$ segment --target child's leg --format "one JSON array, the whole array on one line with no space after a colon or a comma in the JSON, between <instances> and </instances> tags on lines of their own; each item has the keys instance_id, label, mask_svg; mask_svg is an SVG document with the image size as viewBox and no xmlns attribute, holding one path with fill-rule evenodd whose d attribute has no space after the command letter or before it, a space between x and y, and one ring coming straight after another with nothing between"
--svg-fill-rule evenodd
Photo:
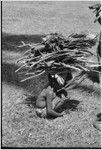
<instances>
[{"instance_id":1,"label":"child's leg","mask_svg":"<svg viewBox=\"0 0 102 150\"><path fill-rule=\"evenodd\" d=\"M60 112L63 111L63 106L65 105L62 105L66 102L65 101L69 99L68 94L66 90L62 90L58 95L59 96L55 96L57 97L53 100L54 106L53 105L54 109L54 110L59 112L60 110Z\"/></svg>"},{"instance_id":2,"label":"child's leg","mask_svg":"<svg viewBox=\"0 0 102 150\"><path fill-rule=\"evenodd\" d=\"M42 109L46 107L46 98L45 100L46 94L46 90L48 89L43 89L42 91L38 96L37 100L36 101L36 105L38 108L42 108Z\"/></svg>"},{"instance_id":3,"label":"child's leg","mask_svg":"<svg viewBox=\"0 0 102 150\"><path fill-rule=\"evenodd\" d=\"M36 110L36 114L40 117L46 117L46 90L48 89L43 89L39 96L38 97L36 101L36 108L37 106Z\"/></svg>"},{"instance_id":4,"label":"child's leg","mask_svg":"<svg viewBox=\"0 0 102 150\"><path fill-rule=\"evenodd\" d=\"M60 110L61 112L61 107L62 107L64 103L64 99L59 98L61 97L55 96L57 97L53 100L52 105L53 103L53 108L54 110L59 112Z\"/></svg>"}]
</instances>

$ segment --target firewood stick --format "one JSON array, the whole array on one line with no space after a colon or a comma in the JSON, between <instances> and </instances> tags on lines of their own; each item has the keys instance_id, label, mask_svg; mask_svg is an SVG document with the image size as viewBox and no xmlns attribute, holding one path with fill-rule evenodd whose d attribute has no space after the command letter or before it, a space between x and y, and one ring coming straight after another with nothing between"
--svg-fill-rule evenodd
<instances>
[{"instance_id":1,"label":"firewood stick","mask_svg":"<svg viewBox=\"0 0 102 150\"><path fill-rule=\"evenodd\" d=\"M23 82L31 79L38 76L43 75L41 74L45 73L45 71L43 71L37 75L32 76L22 80L19 82Z\"/></svg>"}]
</instances>

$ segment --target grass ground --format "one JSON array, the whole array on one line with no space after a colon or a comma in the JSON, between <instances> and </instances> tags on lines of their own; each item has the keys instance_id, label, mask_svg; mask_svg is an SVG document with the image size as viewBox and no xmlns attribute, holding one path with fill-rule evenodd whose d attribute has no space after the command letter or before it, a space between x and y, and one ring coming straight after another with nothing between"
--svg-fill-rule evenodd
<instances>
[{"instance_id":1,"label":"grass ground","mask_svg":"<svg viewBox=\"0 0 102 150\"><path fill-rule=\"evenodd\" d=\"M2 145L5 147L100 147L100 141L101 137L100 133L93 125L93 120L95 120L97 113L101 111L100 104L101 104L100 99L101 98L100 93L100 88L99 84L95 83L94 84L87 78L81 85L74 89L69 91L68 92L70 99L66 103L65 116L51 120L46 119L42 119L37 116L35 112L35 100L38 94L40 93L47 81L45 76L37 78L32 81L28 81L24 83L20 83L21 76L19 76L14 72L17 68L16 60L21 56L20 52L11 51L7 51L5 48L2 53L2 110Z\"/></svg>"},{"instance_id":2,"label":"grass ground","mask_svg":"<svg viewBox=\"0 0 102 150\"><path fill-rule=\"evenodd\" d=\"M21 55L24 49L20 50L16 48L20 43L22 39L26 42L32 41L37 42L41 40L41 35L32 36L24 35L15 35L3 34L2 41L2 146L6 148L20 148L18 147L26 148L33 147L31 148L46 147L77 147L86 148L91 147L91 148L95 147L100 148L101 144L101 134L93 125L93 120L95 120L97 113L101 111L101 105L100 84L94 83L87 78L81 85L74 89L69 91L68 92L70 99L66 102L66 106L65 115L62 117L54 119L42 119L37 116L35 112L35 101L38 94L40 93L47 81L47 79L45 75L41 77L37 78L32 81L28 81L24 83L19 82L22 77L17 75L14 71L18 68L16 61ZM84 5L81 1L79 5L73 2L66 6L66 8L71 8L67 10L64 10L65 4L61 3L59 6L56 2L55 5L51 2L47 6L46 1L43 5L39 3L42 6L41 11L45 10L46 6L51 9L46 9L47 12L44 15L45 17L48 12L47 21L53 10L57 13L56 9L60 12L62 16L67 14L70 21L70 24L64 22L59 24L60 30L64 34L64 29L68 28L68 33L70 28L73 29L77 28L81 31L82 28L79 28L78 22L74 24L77 21L73 21L72 17L74 14L74 17L80 15L77 19L85 23L88 17L89 24L85 25L81 24L83 28L88 30L97 32L97 26L91 26L91 30L88 28L91 23L90 19L91 15L86 12L86 7L90 3L84 3ZM19 34L22 29L23 34L27 30L27 26L23 29L22 27L18 30L19 32L12 27L13 31L11 29L12 21L15 23L12 19L10 22L10 17L15 14L11 13L15 9L15 13L18 13L17 8L20 8L20 4L16 5L13 3L14 9L9 3L7 4L5 3L6 14L3 18L7 21L7 14L9 14L8 18L10 26L5 24L3 30L7 32L9 31ZM25 7L20 11L22 12L26 8L29 9L30 14L33 9L29 2L28 8L26 4L21 6ZM49 31L48 29L44 30L45 26L38 31L36 27L36 33L40 34L40 32L43 29L44 32ZM40 6L36 3L35 8L36 8L36 12L40 10ZM32 28L28 30L30 34L32 29L34 32L34 27L30 27ZM71 10L75 10L75 14L71 12ZM24 14L20 15L23 19ZM61 13L61 6L62 6L63 10ZM87 17L83 17L86 13ZM50 27L53 25L49 23ZM42 22L43 20L38 19ZM9 8L8 11L6 8ZM83 7L79 7L80 5ZM95 52L95 48L93 51ZM58 13L57 18L58 20ZM29 23L29 16L28 21ZM75 24L72 26L70 25Z\"/></svg>"}]
</instances>

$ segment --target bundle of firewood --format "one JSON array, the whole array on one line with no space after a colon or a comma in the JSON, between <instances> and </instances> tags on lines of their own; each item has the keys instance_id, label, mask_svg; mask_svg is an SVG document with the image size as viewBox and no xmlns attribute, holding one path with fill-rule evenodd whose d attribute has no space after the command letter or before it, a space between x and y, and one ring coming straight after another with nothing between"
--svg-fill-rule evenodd
<instances>
[{"instance_id":1,"label":"bundle of firewood","mask_svg":"<svg viewBox=\"0 0 102 150\"><path fill-rule=\"evenodd\" d=\"M28 46L31 48L30 49L24 53L23 57L18 60L17 63L20 63L20 67L14 72L23 73L26 77L26 78L20 81L22 82L33 78L37 76L41 75L46 72L57 72L62 69L66 69L66 70L70 68L72 70L86 73L86 72L90 72L90 70L92 70L96 72L100 72L99 71L92 69L99 64L96 63L96 62L89 60L89 57L94 55L90 50L96 43L97 39L97 35L95 38L95 36L93 37L88 35L82 34L72 34L66 38L63 36L57 33L52 33L42 38L42 42L34 45L26 44L23 42L22 41L22 45L18 47ZM84 74L83 73L80 75L82 76Z\"/></svg>"}]
</instances>

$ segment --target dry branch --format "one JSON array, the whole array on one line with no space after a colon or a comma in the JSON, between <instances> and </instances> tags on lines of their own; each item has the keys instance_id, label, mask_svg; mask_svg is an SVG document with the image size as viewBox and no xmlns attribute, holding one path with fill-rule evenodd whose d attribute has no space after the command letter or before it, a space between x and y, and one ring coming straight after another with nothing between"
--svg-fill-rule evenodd
<instances>
[{"instance_id":1,"label":"dry branch","mask_svg":"<svg viewBox=\"0 0 102 150\"><path fill-rule=\"evenodd\" d=\"M20 62L24 64L15 71L15 72L19 72L21 69L26 67L26 70L25 75L28 76L27 78L22 80L21 82L28 80L43 74L45 72L57 71L61 69L62 68L66 68L67 71L70 67L71 70L80 71L84 72L84 74L82 72L81 76L79 73L73 80L71 80L65 88L71 85L77 80L79 80L85 73L90 72L91 69L92 71L92 64L93 62L95 67L96 66L98 67L96 62L90 61L89 62L89 57L94 55L90 50L91 47L95 45L97 41L97 37L95 36L90 38L88 35L84 34L72 34L66 38L63 36L57 33L52 33L50 34L45 36L42 40L42 42L36 45L24 44L26 43L22 42L22 46L19 47L26 46L30 46L30 49L25 52L23 56L23 57L18 60L18 62ZM25 54L28 56L24 56Z\"/></svg>"}]
</instances>

